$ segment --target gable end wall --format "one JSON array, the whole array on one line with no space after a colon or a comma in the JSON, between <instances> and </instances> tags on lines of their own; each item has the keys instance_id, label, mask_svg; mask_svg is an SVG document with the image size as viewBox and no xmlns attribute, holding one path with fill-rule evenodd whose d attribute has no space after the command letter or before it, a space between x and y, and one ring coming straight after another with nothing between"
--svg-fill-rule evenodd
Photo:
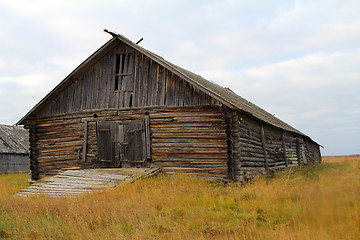
<instances>
[{"instance_id":1,"label":"gable end wall","mask_svg":"<svg viewBox=\"0 0 360 240\"><path fill-rule=\"evenodd\" d=\"M111 50L96 63L84 72L55 97L48 100L44 106L37 114L40 117L44 117L67 113L75 113L88 110L133 108L138 107L165 106L182 106L221 105L218 101L196 88L181 78L144 55L123 43L119 43L116 47ZM127 81L123 83L122 89L116 90L115 84L116 74L116 55L125 53L129 54L133 58L127 67L127 73L131 74Z\"/></svg>"}]
</instances>

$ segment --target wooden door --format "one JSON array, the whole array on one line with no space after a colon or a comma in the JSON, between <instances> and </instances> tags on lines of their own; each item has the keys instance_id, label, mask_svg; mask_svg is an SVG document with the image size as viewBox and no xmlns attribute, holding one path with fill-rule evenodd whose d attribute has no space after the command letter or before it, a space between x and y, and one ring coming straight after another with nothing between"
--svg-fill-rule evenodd
<instances>
[{"instance_id":1,"label":"wooden door","mask_svg":"<svg viewBox=\"0 0 360 240\"><path fill-rule=\"evenodd\" d=\"M106 122L98 122L97 128L98 156L99 162L101 167L143 167L147 159L150 158L149 145L150 147L149 127L146 120L141 121L127 122L122 123Z\"/></svg>"}]
</instances>

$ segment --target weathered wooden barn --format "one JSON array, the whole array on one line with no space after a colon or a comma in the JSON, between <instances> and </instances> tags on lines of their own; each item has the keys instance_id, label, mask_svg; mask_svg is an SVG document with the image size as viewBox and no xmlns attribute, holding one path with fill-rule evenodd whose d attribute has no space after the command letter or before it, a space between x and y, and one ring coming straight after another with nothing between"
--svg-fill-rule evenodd
<instances>
[{"instance_id":1,"label":"weathered wooden barn","mask_svg":"<svg viewBox=\"0 0 360 240\"><path fill-rule=\"evenodd\" d=\"M28 134L27 130L21 127L10 126L4 125L0 125L0 173L19 172L29 172L29 145Z\"/></svg>"},{"instance_id":2,"label":"weathered wooden barn","mask_svg":"<svg viewBox=\"0 0 360 240\"><path fill-rule=\"evenodd\" d=\"M30 158L32 178L38 179L45 175L55 174L59 169L70 167L82 167L86 168L101 167L161 167L166 174L185 173L215 179L227 179L240 181L248 177L255 171L267 171L321 161L319 145L309 137L257 106L237 95L233 92L169 62L120 35L108 32L114 37L81 64L20 120L17 124L23 124L30 132Z\"/></svg>"}]
</instances>

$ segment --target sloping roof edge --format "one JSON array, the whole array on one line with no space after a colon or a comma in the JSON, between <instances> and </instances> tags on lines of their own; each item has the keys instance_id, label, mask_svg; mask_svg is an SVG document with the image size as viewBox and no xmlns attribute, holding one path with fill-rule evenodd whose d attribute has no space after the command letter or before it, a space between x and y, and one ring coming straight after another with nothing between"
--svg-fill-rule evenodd
<instances>
[{"instance_id":1,"label":"sloping roof edge","mask_svg":"<svg viewBox=\"0 0 360 240\"><path fill-rule=\"evenodd\" d=\"M97 57L99 57L99 55L104 55L105 53L103 52L107 49L110 49L112 45L116 42L116 38L112 38L101 47L97 50L76 68L63 80L52 90L44 97L23 117L15 124L18 125L22 125L25 119L27 118L33 113L37 111L41 108L41 105L52 97L54 93L55 93L68 84L74 76L75 75L84 68L93 62L97 62Z\"/></svg>"},{"instance_id":2,"label":"sloping roof edge","mask_svg":"<svg viewBox=\"0 0 360 240\"><path fill-rule=\"evenodd\" d=\"M114 37L111 39L96 51L83 62L74 70L50 92L37 104L20 120L16 124L18 125L23 124L24 120L32 114L40 109L42 105L71 81L77 73L83 71L83 68L90 67L92 62L97 62L97 59L106 54L108 50L120 40L151 59L184 79L199 89L216 99L223 104L233 109L239 110L248 114L263 122L287 131L296 133L306 137L315 142L308 136L284 122L268 112L243 98L236 94L232 91L222 87L215 83L205 79L200 76L178 66L167 61L161 57L136 44L124 36L108 31L106 31Z\"/></svg>"}]
</instances>

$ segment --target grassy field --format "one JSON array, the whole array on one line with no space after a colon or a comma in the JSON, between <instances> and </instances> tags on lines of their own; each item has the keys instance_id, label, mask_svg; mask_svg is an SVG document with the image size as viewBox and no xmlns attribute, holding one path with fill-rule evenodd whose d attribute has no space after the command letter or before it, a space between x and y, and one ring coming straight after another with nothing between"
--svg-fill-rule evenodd
<instances>
[{"instance_id":1,"label":"grassy field","mask_svg":"<svg viewBox=\"0 0 360 240\"><path fill-rule=\"evenodd\" d=\"M50 198L46 196L27 198L13 197L14 193L27 186L27 175L21 174L0 175L0 239L360 239L360 156L339 159L325 158L323 164L303 168L298 171L283 172L272 178L261 178L254 182L245 185L212 183L183 176L168 179L165 175L143 180L105 192L90 194L75 198Z\"/></svg>"}]
</instances>

